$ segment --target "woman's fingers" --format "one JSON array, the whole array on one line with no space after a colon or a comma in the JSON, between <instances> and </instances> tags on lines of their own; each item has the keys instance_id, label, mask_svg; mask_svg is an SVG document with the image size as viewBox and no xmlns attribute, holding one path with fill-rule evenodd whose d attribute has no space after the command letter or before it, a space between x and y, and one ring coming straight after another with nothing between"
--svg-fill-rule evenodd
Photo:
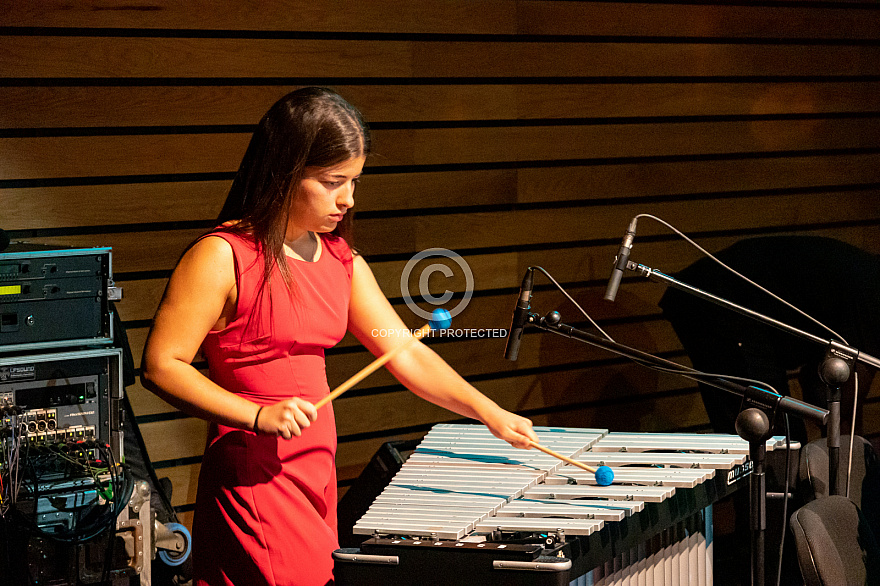
<instances>
[{"instance_id":1,"label":"woman's fingers","mask_svg":"<svg viewBox=\"0 0 880 586\"><path fill-rule=\"evenodd\" d=\"M499 408L496 412L491 420L487 420L486 423L492 433L497 437L506 441L515 447L525 449L529 449L530 445L530 440L537 442L538 439L532 427L532 422L526 418Z\"/></svg>"},{"instance_id":2,"label":"woman's fingers","mask_svg":"<svg viewBox=\"0 0 880 586\"><path fill-rule=\"evenodd\" d=\"M311 403L302 399L295 398L291 400L296 403L296 404L300 412L302 412L307 418L309 422L314 422L317 418L318 412L314 405Z\"/></svg>"},{"instance_id":3,"label":"woman's fingers","mask_svg":"<svg viewBox=\"0 0 880 586\"><path fill-rule=\"evenodd\" d=\"M274 404L264 408L260 417L260 431L288 440L294 437L300 437L305 429L309 427L317 418L317 411L312 403L298 398L292 398Z\"/></svg>"}]
</instances>

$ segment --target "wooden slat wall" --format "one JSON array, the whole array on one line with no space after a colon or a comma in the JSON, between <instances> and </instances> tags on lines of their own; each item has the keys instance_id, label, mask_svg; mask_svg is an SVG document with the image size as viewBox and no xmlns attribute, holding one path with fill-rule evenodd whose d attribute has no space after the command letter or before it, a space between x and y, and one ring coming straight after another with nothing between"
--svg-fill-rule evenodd
<instances>
[{"instance_id":1,"label":"wooden slat wall","mask_svg":"<svg viewBox=\"0 0 880 586\"><path fill-rule=\"evenodd\" d=\"M0 2L0 226L14 238L68 246L112 246L116 278L126 294L119 308L137 357L166 280L184 246L213 223L254 124L273 101L296 86L331 85L364 111L374 130L375 150L356 200L358 246L371 262L380 284L410 326L422 325L402 301L399 278L409 257L425 248L446 247L462 255L475 275L475 296L453 324L461 328L506 328L524 267L544 265L617 340L686 362L680 343L656 307L663 287L627 278L614 305L600 300L622 230L637 213L657 214L715 251L745 237L784 232L833 236L880 254L880 6L876 2L656 3L498 0L375 1L343 4L332 0L251 2L158 0L137 7L117 0ZM448 361L498 403L532 417L534 422L645 431L707 429L707 417L693 385L628 364L602 351L541 334L528 334L516 363L503 360L504 339L450 339L431 342ZM340 440L337 464L343 491L384 440L421 436L433 423L458 417L417 399L380 371L335 403ZM137 384L128 390L153 462L174 482L174 502L186 520L191 512L206 424L179 413ZM642 220L633 259L672 273L699 258L694 250L657 223ZM342 382L372 358L348 337L327 357L331 387ZM533 305L540 312L560 307L567 321L580 320L562 296L541 281ZM866 407L867 435L880 437L880 396L873 392ZM464 293L460 271L449 282L431 281L439 289Z\"/></svg>"}]
</instances>

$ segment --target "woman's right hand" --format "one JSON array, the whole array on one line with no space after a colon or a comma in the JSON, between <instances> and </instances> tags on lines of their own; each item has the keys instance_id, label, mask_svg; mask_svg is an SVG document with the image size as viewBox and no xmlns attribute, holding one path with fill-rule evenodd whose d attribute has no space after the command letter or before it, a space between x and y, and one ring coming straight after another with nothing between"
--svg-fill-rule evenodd
<instances>
[{"instance_id":1,"label":"woman's right hand","mask_svg":"<svg viewBox=\"0 0 880 586\"><path fill-rule=\"evenodd\" d=\"M297 397L264 406L259 413L254 431L258 434L279 436L285 439L301 436L303 430L317 419L317 410L314 405Z\"/></svg>"}]
</instances>

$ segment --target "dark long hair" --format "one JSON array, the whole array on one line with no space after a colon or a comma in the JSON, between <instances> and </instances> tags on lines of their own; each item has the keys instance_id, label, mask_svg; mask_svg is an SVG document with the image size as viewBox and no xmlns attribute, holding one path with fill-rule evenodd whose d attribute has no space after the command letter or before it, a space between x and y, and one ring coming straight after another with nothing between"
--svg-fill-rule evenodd
<instances>
[{"instance_id":1,"label":"dark long hair","mask_svg":"<svg viewBox=\"0 0 880 586\"><path fill-rule=\"evenodd\" d=\"M268 283L273 265L277 265L286 284L291 286L291 276L283 247L292 201L308 166L329 167L360 156L367 156L370 151L370 138L368 126L358 111L335 92L325 88L307 87L289 93L274 104L261 119L246 151L218 219L221 223L233 220L239 221L227 230L250 234L263 254L264 262L263 286ZM351 243L351 213L345 215L332 233Z\"/></svg>"}]
</instances>

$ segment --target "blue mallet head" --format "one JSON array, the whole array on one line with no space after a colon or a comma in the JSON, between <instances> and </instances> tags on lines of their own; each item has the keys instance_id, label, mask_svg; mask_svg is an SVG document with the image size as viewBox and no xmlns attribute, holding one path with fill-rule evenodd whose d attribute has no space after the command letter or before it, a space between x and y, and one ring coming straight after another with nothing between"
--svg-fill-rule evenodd
<instances>
[{"instance_id":1,"label":"blue mallet head","mask_svg":"<svg viewBox=\"0 0 880 586\"><path fill-rule=\"evenodd\" d=\"M597 468L595 474L595 478L598 485L603 486L607 486L612 484L614 477L612 469L607 466L602 465Z\"/></svg>"},{"instance_id":2,"label":"blue mallet head","mask_svg":"<svg viewBox=\"0 0 880 586\"><path fill-rule=\"evenodd\" d=\"M437 308L432 313L432 318L429 323L432 330L441 330L449 328L451 324L451 316L448 310Z\"/></svg>"}]
</instances>

